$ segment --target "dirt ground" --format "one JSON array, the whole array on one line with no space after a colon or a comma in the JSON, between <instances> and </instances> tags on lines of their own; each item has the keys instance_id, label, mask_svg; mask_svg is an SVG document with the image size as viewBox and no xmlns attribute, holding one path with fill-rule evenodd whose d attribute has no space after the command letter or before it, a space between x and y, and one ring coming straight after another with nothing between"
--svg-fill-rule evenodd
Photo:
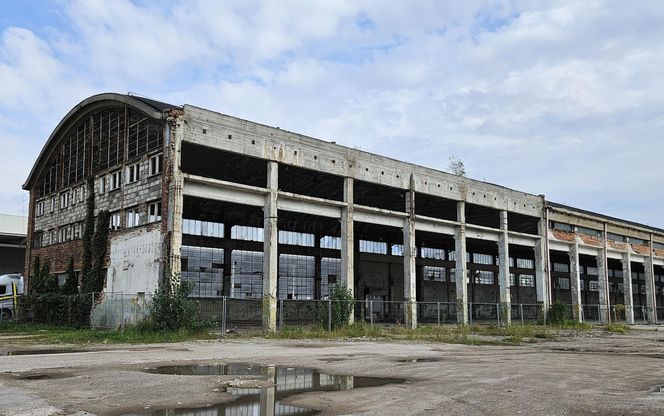
<instances>
[{"instance_id":1,"label":"dirt ground","mask_svg":"<svg viewBox=\"0 0 664 416\"><path fill-rule=\"evenodd\" d=\"M286 404L319 410L324 415L357 414L380 415L473 415L477 414L506 415L649 415L664 414L664 374L664 327L651 327L624 335L613 335L601 332L518 346L475 346L434 343L369 341L361 340L327 341L281 341L258 339L241 339L144 346L100 346L105 350L59 354L0 356L0 415L67 415L74 414L119 415L127 412L198 406L234 399L219 386L228 382L227 376L177 376L153 374L140 371L147 367L176 364L244 362L295 367L309 367L333 374L406 378L405 383L335 392L317 392L302 394L286 399ZM400 360L431 358L439 361L404 362ZM9 350L16 347L6 340L0 349Z\"/></svg>"}]
</instances>

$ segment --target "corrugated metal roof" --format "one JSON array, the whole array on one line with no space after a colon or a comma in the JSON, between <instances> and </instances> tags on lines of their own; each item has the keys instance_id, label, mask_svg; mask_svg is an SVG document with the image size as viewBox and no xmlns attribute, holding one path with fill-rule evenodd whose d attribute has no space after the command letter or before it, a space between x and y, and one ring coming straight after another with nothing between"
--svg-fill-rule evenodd
<instances>
[{"instance_id":1,"label":"corrugated metal roof","mask_svg":"<svg viewBox=\"0 0 664 416\"><path fill-rule=\"evenodd\" d=\"M27 236L27 225L28 221L27 217L14 215L0 214L0 234L5 235Z\"/></svg>"}]
</instances>

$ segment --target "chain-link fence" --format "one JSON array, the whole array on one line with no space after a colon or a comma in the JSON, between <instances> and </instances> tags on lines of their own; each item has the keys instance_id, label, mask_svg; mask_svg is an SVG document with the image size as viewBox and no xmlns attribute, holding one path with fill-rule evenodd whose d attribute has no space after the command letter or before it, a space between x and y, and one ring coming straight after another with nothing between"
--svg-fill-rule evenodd
<instances>
[{"instance_id":1,"label":"chain-link fence","mask_svg":"<svg viewBox=\"0 0 664 416\"><path fill-rule=\"evenodd\" d=\"M152 294L107 293L102 292L67 296L55 294L24 296L18 298L18 312L11 317L22 321L80 327L117 328L135 324L149 316ZM336 326L335 322L352 313L355 321L362 321L372 325L384 325L405 326L409 321L409 306L407 301L383 301L377 300L351 301L278 299L276 305L277 329L292 326L319 326L326 329L331 329ZM244 299L225 297L191 297L192 302L196 303L198 319L206 321L223 332L234 329L261 328L263 321L263 299ZM414 302L417 321L421 325L457 324L457 305L453 302ZM622 305L603 306L595 304L580 306L581 321L591 323L624 322L629 311ZM468 303L468 324L504 325L500 303ZM511 304L511 324L547 323L542 304ZM664 321L664 308L650 309L645 306L633 306L635 323L648 323L650 315ZM573 305L565 305L565 319L573 320Z\"/></svg>"}]
</instances>

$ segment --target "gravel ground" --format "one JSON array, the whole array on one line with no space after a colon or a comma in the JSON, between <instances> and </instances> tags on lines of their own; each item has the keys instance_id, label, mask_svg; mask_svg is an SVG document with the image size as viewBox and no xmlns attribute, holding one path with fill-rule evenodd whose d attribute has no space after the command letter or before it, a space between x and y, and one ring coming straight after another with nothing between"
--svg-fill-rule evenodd
<instances>
[{"instance_id":1,"label":"gravel ground","mask_svg":"<svg viewBox=\"0 0 664 416\"><path fill-rule=\"evenodd\" d=\"M199 363L245 362L294 367L309 367L333 374L406 378L407 383L335 392L316 392L297 395L284 400L286 404L320 410L321 414L420 415L471 415L480 414L503 415L629 415L664 415L664 393L660 393L660 386L664 386L664 327L632 330L628 335L611 335L599 332L520 346L475 346L417 342L388 342L365 340L327 341L281 341L257 339L242 339L159 345L124 346L100 346L103 350L61 354L0 356L0 415L67 415L74 414L119 415L127 412L198 406L234 399L221 388L236 376L177 376L146 373L140 370L150 366ZM7 350L18 347L3 339L0 349ZM418 358L435 359L421 362L398 362ZM43 351L45 345L32 347Z\"/></svg>"}]
</instances>

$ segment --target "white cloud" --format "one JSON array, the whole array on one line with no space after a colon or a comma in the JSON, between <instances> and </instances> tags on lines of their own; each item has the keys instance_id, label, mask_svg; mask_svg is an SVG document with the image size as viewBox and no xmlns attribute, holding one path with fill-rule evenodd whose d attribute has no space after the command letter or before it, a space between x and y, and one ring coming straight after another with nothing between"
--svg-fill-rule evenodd
<instances>
[{"instance_id":1,"label":"white cloud","mask_svg":"<svg viewBox=\"0 0 664 416\"><path fill-rule=\"evenodd\" d=\"M74 103L94 90L135 91L178 104L185 102L429 166L444 168L451 153L463 158L470 176L535 193L545 193L551 199L664 227L655 206L664 204L664 198L655 195L664 175L657 167L662 145L664 81L660 73L664 63L664 11L655 0L625 5L618 1L498 2L439 2L328 1L324 2L195 1L182 3L78 1L64 3L70 26L41 39L28 29L4 28L0 53L0 76L12 82L0 91L0 111L13 118L52 128ZM43 143L48 127L34 132L15 123L13 137L28 136L27 143Z\"/></svg>"}]
</instances>

